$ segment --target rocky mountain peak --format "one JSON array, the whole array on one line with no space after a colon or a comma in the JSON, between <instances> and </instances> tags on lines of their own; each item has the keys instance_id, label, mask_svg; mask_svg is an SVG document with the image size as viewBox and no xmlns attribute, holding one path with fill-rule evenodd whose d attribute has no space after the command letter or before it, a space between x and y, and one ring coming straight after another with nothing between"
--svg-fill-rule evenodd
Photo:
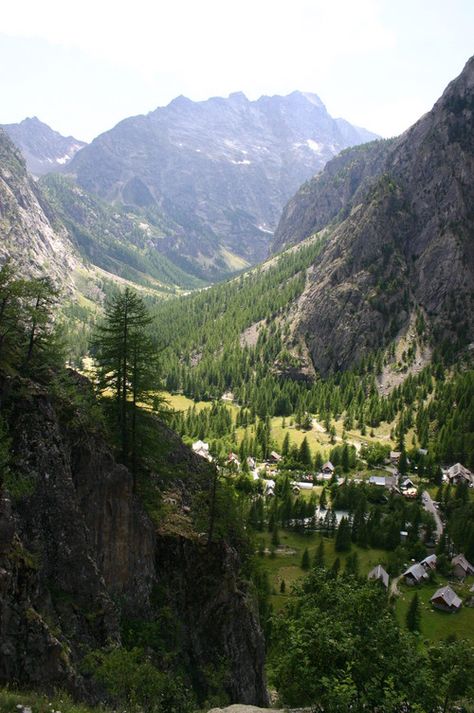
<instances>
[{"instance_id":1,"label":"rocky mountain peak","mask_svg":"<svg viewBox=\"0 0 474 713\"><path fill-rule=\"evenodd\" d=\"M100 136L76 155L66 169L84 189L110 202L123 203L135 210L146 211L148 220L159 220L161 225L166 225L160 247L166 255L202 279L221 278L267 256L269 240L285 202L301 183L322 167L326 161L343 148L368 139L356 128L344 133L316 95L296 92L286 97L264 97L252 102L241 92L234 92L227 98L218 97L196 102L182 96L146 115L127 119Z\"/></svg>"},{"instance_id":2,"label":"rocky mountain peak","mask_svg":"<svg viewBox=\"0 0 474 713\"><path fill-rule=\"evenodd\" d=\"M65 137L40 120L37 116L27 118L16 124L8 124L1 126L24 155L29 172L36 176L42 175L68 163L81 148L87 144L70 136Z\"/></svg>"}]
</instances>

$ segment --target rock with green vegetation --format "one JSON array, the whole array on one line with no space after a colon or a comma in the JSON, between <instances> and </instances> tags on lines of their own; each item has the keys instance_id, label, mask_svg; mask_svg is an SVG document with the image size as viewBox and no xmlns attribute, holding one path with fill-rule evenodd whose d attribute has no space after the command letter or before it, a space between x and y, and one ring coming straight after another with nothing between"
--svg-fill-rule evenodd
<instances>
[{"instance_id":1,"label":"rock with green vegetation","mask_svg":"<svg viewBox=\"0 0 474 713\"><path fill-rule=\"evenodd\" d=\"M57 284L71 287L73 271L77 265L78 259L75 249L65 228L57 222L54 214L35 183L27 173L24 159L19 151L13 144L4 131L0 128L0 264L10 259L19 267L23 275L30 277L34 276L47 275Z\"/></svg>"},{"instance_id":2,"label":"rock with green vegetation","mask_svg":"<svg viewBox=\"0 0 474 713\"><path fill-rule=\"evenodd\" d=\"M241 573L241 558L246 556L237 531L228 531L234 522L226 493L217 489L215 539L210 543L199 535L207 523L210 466L182 444L177 436L151 416L153 448L147 450L148 469L141 470L135 495L130 471L116 461L101 420L101 414L88 381L74 372L59 372L38 383L21 376L1 376L0 403L5 414L3 450L9 450L8 477L3 480L0 507L0 589L2 601L0 683L16 682L25 687L65 688L77 695L93 694L100 682L112 695L120 662L111 654L115 651L129 652L137 648L136 675L124 693L126 706L134 696L137 681L150 665L161 674L155 686L166 697L179 680L182 691L189 690L189 701L212 699L267 704L264 674L264 643L255 604L248 585ZM105 678L94 679L83 658L87 650L102 658Z\"/></svg>"},{"instance_id":3,"label":"rock with green vegetation","mask_svg":"<svg viewBox=\"0 0 474 713\"><path fill-rule=\"evenodd\" d=\"M287 207L277 232L277 249L306 237L328 225L329 240L315 262L307 287L298 302L299 333L303 335L317 369L324 374L350 367L372 350L388 345L400 331L407 328L416 309L422 311L438 342L445 340L451 350L465 346L474 340L474 307L471 287L474 281L472 238L474 223L471 207L474 201L472 112L474 105L474 58L470 58L459 78L452 81L434 107L398 139L352 150L329 164L320 176L300 191Z\"/></svg>"},{"instance_id":4,"label":"rock with green vegetation","mask_svg":"<svg viewBox=\"0 0 474 713\"><path fill-rule=\"evenodd\" d=\"M190 289L202 286L202 280L189 274L162 253L163 236L167 226L156 221L152 224L120 206L112 206L74 184L71 179L57 174L48 174L37 183L55 212L67 229L75 246L87 264L91 264L111 274L148 288L171 294L179 287Z\"/></svg>"}]
</instances>

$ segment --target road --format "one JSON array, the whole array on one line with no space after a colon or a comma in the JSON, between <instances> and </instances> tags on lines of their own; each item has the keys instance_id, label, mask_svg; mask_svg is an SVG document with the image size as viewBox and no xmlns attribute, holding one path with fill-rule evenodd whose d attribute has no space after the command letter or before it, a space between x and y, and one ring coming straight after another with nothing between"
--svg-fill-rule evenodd
<instances>
[{"instance_id":1,"label":"road","mask_svg":"<svg viewBox=\"0 0 474 713\"><path fill-rule=\"evenodd\" d=\"M441 518L437 509L434 505L433 501L430 495L427 491L423 491L422 496L422 500L423 506L425 510L433 515L435 522L436 526L436 530L438 541L441 537L444 529L443 524Z\"/></svg>"}]
</instances>

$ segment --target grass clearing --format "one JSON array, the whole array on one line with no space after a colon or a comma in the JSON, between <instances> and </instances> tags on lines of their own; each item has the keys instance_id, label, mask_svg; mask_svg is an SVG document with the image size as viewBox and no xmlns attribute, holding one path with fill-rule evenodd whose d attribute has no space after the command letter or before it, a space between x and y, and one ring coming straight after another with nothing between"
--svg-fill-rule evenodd
<instances>
[{"instance_id":1,"label":"grass clearing","mask_svg":"<svg viewBox=\"0 0 474 713\"><path fill-rule=\"evenodd\" d=\"M307 547L312 562L322 538L324 542L325 566L330 568L338 556L341 562L341 569L344 569L346 557L353 552L357 552L359 560L359 567L361 575L367 575L372 568L386 559L386 551L375 549L364 549L354 545L349 553L336 553L333 538L323 537L320 533L302 534L286 530L279 530L280 547L276 549L274 555L266 554L262 557L263 566L269 576L271 591L271 601L275 611L281 610L291 593L291 586L306 573L301 567L301 562L304 550ZM267 532L256 533L257 542L262 540L267 550L272 549L271 540L271 533ZM280 593L281 580L285 580L286 590L284 594Z\"/></svg>"},{"instance_id":2,"label":"grass clearing","mask_svg":"<svg viewBox=\"0 0 474 713\"><path fill-rule=\"evenodd\" d=\"M405 627L406 614L413 597L417 592L420 601L421 621L421 636L431 641L438 641L446 638L451 635L456 635L458 639L466 638L474 642L474 608L465 605L466 600L469 599L469 588L474 582L474 577L470 577L464 584L450 581L438 575L436 583L429 583L415 587L410 587L404 584L400 584L401 595L396 599L395 610L400 624ZM451 613L433 609L430 603L430 599L438 588L446 585L450 585L463 600L463 606L459 612Z\"/></svg>"}]
</instances>

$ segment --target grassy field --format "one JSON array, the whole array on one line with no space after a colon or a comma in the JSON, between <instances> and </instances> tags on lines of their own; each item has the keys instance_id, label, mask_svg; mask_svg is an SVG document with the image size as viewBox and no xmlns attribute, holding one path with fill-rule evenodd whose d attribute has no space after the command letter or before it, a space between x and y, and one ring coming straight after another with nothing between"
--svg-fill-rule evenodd
<instances>
[{"instance_id":1,"label":"grassy field","mask_svg":"<svg viewBox=\"0 0 474 713\"><path fill-rule=\"evenodd\" d=\"M409 587L405 585L400 586L401 595L396 599L396 613L400 623L404 625L408 608L413 597L417 591L420 600L421 622L421 636L434 642L443 639L453 634L460 638L467 638L474 642L474 608L463 605L460 611L452 614L431 608L430 599L436 590L449 583L452 588L456 591L463 601L469 597L469 588L474 582L474 577L470 577L463 585L450 582L438 575L438 583L429 583L415 587Z\"/></svg>"},{"instance_id":2,"label":"grassy field","mask_svg":"<svg viewBox=\"0 0 474 713\"><path fill-rule=\"evenodd\" d=\"M176 411L186 411L194 406L198 412L205 408L211 408L213 402L205 401L196 402L181 394L172 394L168 392L159 392L165 399L170 408ZM231 410L234 420L239 409L240 408L231 402L226 402L226 404Z\"/></svg>"},{"instance_id":3,"label":"grassy field","mask_svg":"<svg viewBox=\"0 0 474 713\"><path fill-rule=\"evenodd\" d=\"M267 553L262 558L264 568L268 573L272 590L271 599L273 606L276 611L282 608L290 595L291 585L306 573L300 566L304 550L307 547L312 563L321 538L324 540L325 562L325 567L331 567L338 555L341 561L341 570L344 566L347 554L336 553L334 549L334 539L323 537L319 534L304 535L286 530L279 530L280 547L276 549L274 556ZM360 548L353 545L351 551L358 553L360 573L365 575L376 565L385 559L386 553L381 550ZM267 532L257 533L257 541L263 541L266 549L271 550L271 534ZM285 594L280 593L281 580L285 580L286 590Z\"/></svg>"},{"instance_id":4,"label":"grassy field","mask_svg":"<svg viewBox=\"0 0 474 713\"><path fill-rule=\"evenodd\" d=\"M312 429L307 431L297 429L294 425L294 417L275 417L271 418L271 429L272 439L277 450L281 450L286 433L290 434L290 444L300 445L306 436L313 455L320 450L324 458L328 458L331 447L342 443L343 425L342 419L333 423L336 430L336 442L332 443L329 435L324 429L324 425L316 421ZM370 428L364 436L356 429L346 432L348 443L354 443L358 448L362 442L369 443L379 441L387 444L393 447L393 443L390 439L390 432L392 424L383 423L373 430L374 435L370 436L371 430ZM195 402L191 399L181 394L173 394L166 392L162 392L171 408L177 411L185 411L194 405L198 411L211 406L211 402ZM224 402L231 409L234 420L240 407L232 402ZM237 440L239 444L244 437L245 430L240 427L236 431ZM249 435L255 435L255 426L250 426L247 430Z\"/></svg>"}]
</instances>

